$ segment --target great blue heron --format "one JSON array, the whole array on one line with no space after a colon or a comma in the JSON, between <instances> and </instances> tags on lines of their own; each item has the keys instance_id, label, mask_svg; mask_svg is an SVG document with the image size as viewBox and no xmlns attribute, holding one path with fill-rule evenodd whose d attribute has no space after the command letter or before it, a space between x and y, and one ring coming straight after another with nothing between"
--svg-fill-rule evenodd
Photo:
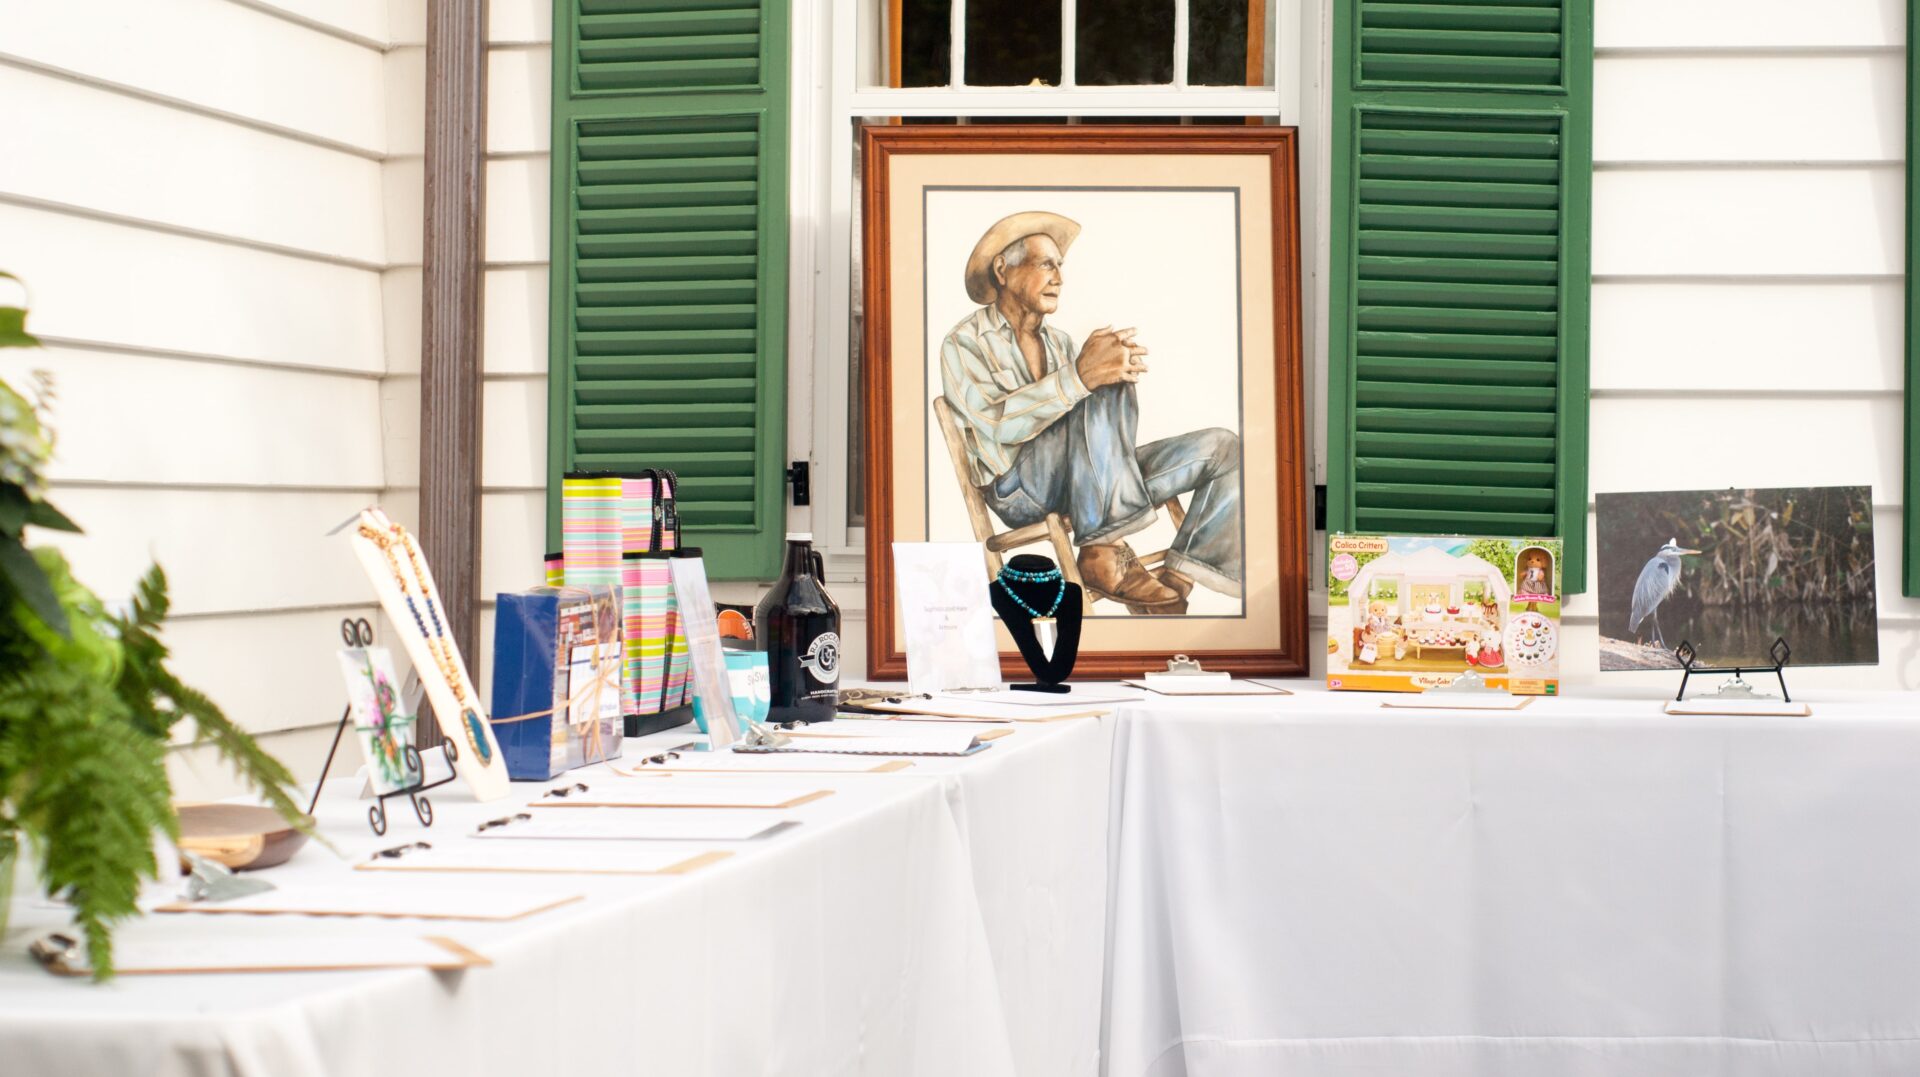
<instances>
[{"instance_id":1,"label":"great blue heron","mask_svg":"<svg viewBox=\"0 0 1920 1077\"><path fill-rule=\"evenodd\" d=\"M1675 539L1670 539L1641 570L1633 589L1629 626L1629 630L1637 633L1643 621L1651 621L1651 635L1654 644L1664 650L1666 646L1659 627L1657 609L1677 588L1681 578L1681 557L1688 555L1698 555L1701 551L1681 547Z\"/></svg>"}]
</instances>

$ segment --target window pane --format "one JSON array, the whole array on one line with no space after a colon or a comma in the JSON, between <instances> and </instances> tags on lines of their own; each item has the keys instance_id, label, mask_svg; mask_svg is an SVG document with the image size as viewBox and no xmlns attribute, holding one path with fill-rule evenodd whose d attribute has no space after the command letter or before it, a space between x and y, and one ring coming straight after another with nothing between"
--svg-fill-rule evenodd
<instances>
[{"instance_id":1,"label":"window pane","mask_svg":"<svg viewBox=\"0 0 1920 1077\"><path fill-rule=\"evenodd\" d=\"M1083 85L1120 85L1169 84L1173 77L1175 4L1170 0L1084 0L1076 8L1076 83Z\"/></svg>"},{"instance_id":2,"label":"window pane","mask_svg":"<svg viewBox=\"0 0 1920 1077\"><path fill-rule=\"evenodd\" d=\"M901 87L945 86L950 84L951 37L950 0L902 0L899 8L900 22L898 67Z\"/></svg>"},{"instance_id":3,"label":"window pane","mask_svg":"<svg viewBox=\"0 0 1920 1077\"><path fill-rule=\"evenodd\" d=\"M1257 73L1251 81L1248 77L1250 4L1263 8L1259 37L1264 42L1264 11L1266 0L1189 0L1188 85L1257 85L1266 81Z\"/></svg>"},{"instance_id":4,"label":"window pane","mask_svg":"<svg viewBox=\"0 0 1920 1077\"><path fill-rule=\"evenodd\" d=\"M966 0L965 82L977 86L1025 86L1037 79L1050 86L1060 84L1062 29L1059 4L1050 0Z\"/></svg>"}]
</instances>

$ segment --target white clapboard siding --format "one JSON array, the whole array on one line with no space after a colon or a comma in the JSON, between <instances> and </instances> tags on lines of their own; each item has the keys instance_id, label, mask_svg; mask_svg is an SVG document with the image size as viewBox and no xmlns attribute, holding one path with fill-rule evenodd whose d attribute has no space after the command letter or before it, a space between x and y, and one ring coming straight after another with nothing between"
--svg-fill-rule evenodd
<instances>
[{"instance_id":1,"label":"white clapboard siding","mask_svg":"<svg viewBox=\"0 0 1920 1077\"><path fill-rule=\"evenodd\" d=\"M7 136L36 151L0 154L0 190L5 197L71 208L374 267L385 261L384 243L380 227L381 165L374 159L27 70L0 65L0 100L34 103L32 108L11 109Z\"/></svg>"},{"instance_id":2,"label":"white clapboard siding","mask_svg":"<svg viewBox=\"0 0 1920 1077\"><path fill-rule=\"evenodd\" d=\"M425 173L423 155L390 158L384 165L386 220L386 254L388 267L410 267L423 265L424 217L424 191Z\"/></svg>"},{"instance_id":3,"label":"white clapboard siding","mask_svg":"<svg viewBox=\"0 0 1920 1077\"><path fill-rule=\"evenodd\" d=\"M421 379L417 372L390 375L381 382L381 412L384 424L383 447L388 491L400 486L417 490L419 484L421 389Z\"/></svg>"},{"instance_id":4,"label":"white clapboard siding","mask_svg":"<svg viewBox=\"0 0 1920 1077\"><path fill-rule=\"evenodd\" d=\"M1862 483L1874 486L1881 666L1873 669L1801 670L1795 687L1920 687L1920 602L1900 596L1904 459L1904 5L1892 0L1808 4L1795 0L1614 0L1596 7L1591 454L1590 489L1595 492ZM1596 598L1590 593L1567 603L1562 670L1575 681L1597 677ZM1608 686L1669 687L1671 674L1605 674Z\"/></svg>"},{"instance_id":5,"label":"white clapboard siding","mask_svg":"<svg viewBox=\"0 0 1920 1077\"><path fill-rule=\"evenodd\" d=\"M1903 391L1904 296L1899 279L1875 280L1731 282L1717 279L1691 282L1602 281L1592 287L1591 385L1595 391L1659 389L1676 392L1707 393L1755 383L1780 392Z\"/></svg>"},{"instance_id":6,"label":"white clapboard siding","mask_svg":"<svg viewBox=\"0 0 1920 1077\"><path fill-rule=\"evenodd\" d=\"M168 769L176 799L187 801L207 801L247 795L252 791L221 761L212 747L183 745L169 755ZM260 746L288 766L296 781L303 783L301 806L312 792L309 784L316 779L326 759L334 730L332 724L269 733L257 739ZM357 748L343 741L340 754L334 760L333 777L351 777L361 766ZM338 694L344 706L343 686ZM337 723L338 710L332 716Z\"/></svg>"},{"instance_id":7,"label":"white clapboard siding","mask_svg":"<svg viewBox=\"0 0 1920 1077\"><path fill-rule=\"evenodd\" d=\"M1595 61L1594 155L1600 161L1900 161L1903 153L1904 60L1898 53L1820 54L1799 57L1636 53L1622 56L1602 56Z\"/></svg>"},{"instance_id":8,"label":"white clapboard siding","mask_svg":"<svg viewBox=\"0 0 1920 1077\"><path fill-rule=\"evenodd\" d=\"M499 450L483 454L482 485L488 489L505 488L542 489L546 486L547 402L545 377L514 376L507 378L488 378L483 387L483 426L491 446Z\"/></svg>"},{"instance_id":9,"label":"white clapboard siding","mask_svg":"<svg viewBox=\"0 0 1920 1077\"><path fill-rule=\"evenodd\" d=\"M393 48L386 55L384 75L386 85L385 110L387 158L424 155L424 127L425 45L407 45Z\"/></svg>"},{"instance_id":10,"label":"white clapboard siding","mask_svg":"<svg viewBox=\"0 0 1920 1077\"><path fill-rule=\"evenodd\" d=\"M551 49L545 45L529 47L491 48L488 53L488 86L487 146L489 153L546 153L550 144L551 118Z\"/></svg>"},{"instance_id":11,"label":"white clapboard siding","mask_svg":"<svg viewBox=\"0 0 1920 1077\"><path fill-rule=\"evenodd\" d=\"M532 374L544 376L548 370L549 326L549 275L546 266L492 267L485 274L484 325L484 349L485 369L490 374Z\"/></svg>"},{"instance_id":12,"label":"white clapboard siding","mask_svg":"<svg viewBox=\"0 0 1920 1077\"><path fill-rule=\"evenodd\" d=\"M387 0L231 0L326 32L347 39L382 48L387 44L391 26Z\"/></svg>"},{"instance_id":13,"label":"white clapboard siding","mask_svg":"<svg viewBox=\"0 0 1920 1077\"><path fill-rule=\"evenodd\" d=\"M225 714L251 732L275 731L337 721L346 698L343 679L334 653L343 646L339 625L343 618L366 618L376 632L376 642L388 644L398 659L402 654L377 607L370 603L365 607L183 619L167 625L162 636L174 652L173 668L185 683L198 687L220 685L218 701ZM262 655L254 676L235 676L232 667L236 655ZM357 758L349 746L345 758Z\"/></svg>"},{"instance_id":14,"label":"white clapboard siding","mask_svg":"<svg viewBox=\"0 0 1920 1077\"><path fill-rule=\"evenodd\" d=\"M523 590L544 584L543 560L545 552L545 494L542 490L488 491L482 498L482 521L484 540L482 544L481 596L491 602L498 593Z\"/></svg>"},{"instance_id":15,"label":"white clapboard siding","mask_svg":"<svg viewBox=\"0 0 1920 1077\"><path fill-rule=\"evenodd\" d=\"M30 292L33 330L46 338L275 364L378 373L382 370L379 273L371 270L0 202L0 237L4 237L6 268L24 279Z\"/></svg>"},{"instance_id":16,"label":"white clapboard siding","mask_svg":"<svg viewBox=\"0 0 1920 1077\"><path fill-rule=\"evenodd\" d=\"M1806 276L1901 274L1903 262L1904 177L1899 167L1599 169L1593 183L1592 272L1598 278L1620 275L1783 275Z\"/></svg>"},{"instance_id":17,"label":"white clapboard siding","mask_svg":"<svg viewBox=\"0 0 1920 1077\"><path fill-rule=\"evenodd\" d=\"M489 18L488 142L484 358L486 372L482 515L485 538L482 551L483 642L492 648L495 594L541 585L545 538L549 222L551 98L551 6L535 0L491 0ZM491 685L491 670L482 675Z\"/></svg>"},{"instance_id":18,"label":"white clapboard siding","mask_svg":"<svg viewBox=\"0 0 1920 1077\"><path fill-rule=\"evenodd\" d=\"M1902 409L1899 397L1737 397L1706 394L1620 399L1597 395L1592 403L1590 489L1596 493L1641 490L1697 489L1742 486L1872 485L1878 500L1896 503L1902 474Z\"/></svg>"},{"instance_id":19,"label":"white clapboard siding","mask_svg":"<svg viewBox=\"0 0 1920 1077\"><path fill-rule=\"evenodd\" d=\"M0 62L29 65L314 140L342 145L371 157L384 151L380 51L231 0L0 0ZM16 121L38 109L14 108L8 114ZM17 100L1 92L0 100Z\"/></svg>"},{"instance_id":20,"label":"white clapboard siding","mask_svg":"<svg viewBox=\"0 0 1920 1077\"><path fill-rule=\"evenodd\" d=\"M380 284L383 308L384 337L388 375L418 374L420 369L423 293L423 271L418 265L390 267L382 276Z\"/></svg>"},{"instance_id":21,"label":"white clapboard siding","mask_svg":"<svg viewBox=\"0 0 1920 1077\"><path fill-rule=\"evenodd\" d=\"M1752 48L1806 49L1844 47L1901 47L1904 43L1904 5L1898 0L1605 0L1594 5L1596 48L1721 49Z\"/></svg>"},{"instance_id":22,"label":"white clapboard siding","mask_svg":"<svg viewBox=\"0 0 1920 1077\"><path fill-rule=\"evenodd\" d=\"M545 157L511 157L489 160L486 171L487 201L485 216L486 261L490 264L546 264L550 256L549 164Z\"/></svg>"},{"instance_id":23,"label":"white clapboard siding","mask_svg":"<svg viewBox=\"0 0 1920 1077\"><path fill-rule=\"evenodd\" d=\"M59 454L51 474L54 481L179 486L305 487L377 491L384 483L379 421L380 381L365 376L281 370L54 346L40 351L0 351L0 376L14 383L27 368L46 370L54 379ZM150 406L154 401L177 401L176 407Z\"/></svg>"},{"instance_id":24,"label":"white clapboard siding","mask_svg":"<svg viewBox=\"0 0 1920 1077\"><path fill-rule=\"evenodd\" d=\"M497 43L551 42L553 18L552 4L547 0L489 0L488 32L490 41Z\"/></svg>"},{"instance_id":25,"label":"white clapboard siding","mask_svg":"<svg viewBox=\"0 0 1920 1077\"><path fill-rule=\"evenodd\" d=\"M426 39L426 0L387 0L388 12L388 44L391 49L412 45L423 46Z\"/></svg>"},{"instance_id":26,"label":"white clapboard siding","mask_svg":"<svg viewBox=\"0 0 1920 1077\"><path fill-rule=\"evenodd\" d=\"M81 536L45 535L47 541L66 550L78 577L108 600L126 598L149 565L158 560L171 579L175 615L192 616L364 605L368 598L367 583L343 536L325 533L378 498L379 491L236 490L72 485L55 488L56 503L87 532ZM237 665L233 676L258 676L290 658L263 652Z\"/></svg>"},{"instance_id":27,"label":"white clapboard siding","mask_svg":"<svg viewBox=\"0 0 1920 1077\"><path fill-rule=\"evenodd\" d=\"M373 615L365 576L341 536L325 534L364 505L384 501L412 520L418 494L394 487L393 459L418 455L417 377L406 409L393 409L389 365L418 370L419 270L394 266L396 249L418 260L423 73L418 48L387 50L390 32L424 25L421 0L0 0L0 101L8 102L7 152L0 155L0 267L25 279L32 329L49 347L0 356L0 378L43 367L55 375L53 499L86 530L82 536L36 535L67 552L79 579L117 603L156 559L169 573L174 613L166 632L178 671L303 776L317 771L344 695L334 658L340 616ZM239 791L204 749L184 748L173 757L176 795L196 799Z\"/></svg>"}]
</instances>

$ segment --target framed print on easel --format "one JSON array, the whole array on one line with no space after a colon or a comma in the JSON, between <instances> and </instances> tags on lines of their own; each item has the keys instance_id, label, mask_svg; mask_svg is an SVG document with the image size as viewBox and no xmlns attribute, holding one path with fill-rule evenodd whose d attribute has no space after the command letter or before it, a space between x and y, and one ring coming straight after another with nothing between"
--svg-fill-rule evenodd
<instances>
[{"instance_id":1,"label":"framed print on easel","mask_svg":"<svg viewBox=\"0 0 1920 1077\"><path fill-rule=\"evenodd\" d=\"M1016 552L1046 556L1086 598L1077 676L1136 676L1183 652L1215 671L1302 676L1307 670L1307 546L1311 525L1303 436L1296 132L1286 127L869 126L863 130L869 677L897 680L907 674L892 543L979 541L990 577ZM1006 675L1022 664L1003 626L996 633Z\"/></svg>"}]
</instances>

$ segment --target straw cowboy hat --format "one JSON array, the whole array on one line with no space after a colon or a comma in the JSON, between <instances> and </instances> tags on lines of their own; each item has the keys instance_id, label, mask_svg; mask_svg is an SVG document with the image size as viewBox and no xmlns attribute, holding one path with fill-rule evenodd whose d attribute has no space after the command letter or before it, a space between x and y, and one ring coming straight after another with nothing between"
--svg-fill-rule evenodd
<instances>
[{"instance_id":1,"label":"straw cowboy hat","mask_svg":"<svg viewBox=\"0 0 1920 1077\"><path fill-rule=\"evenodd\" d=\"M993 259L1015 241L1034 235L1047 235L1064 255L1082 228L1078 223L1057 214L1041 211L1027 211L1013 214L1002 219L989 228L977 243L968 260L965 275L966 291L972 301L984 304L993 302L997 295L997 288L992 275Z\"/></svg>"}]
</instances>

